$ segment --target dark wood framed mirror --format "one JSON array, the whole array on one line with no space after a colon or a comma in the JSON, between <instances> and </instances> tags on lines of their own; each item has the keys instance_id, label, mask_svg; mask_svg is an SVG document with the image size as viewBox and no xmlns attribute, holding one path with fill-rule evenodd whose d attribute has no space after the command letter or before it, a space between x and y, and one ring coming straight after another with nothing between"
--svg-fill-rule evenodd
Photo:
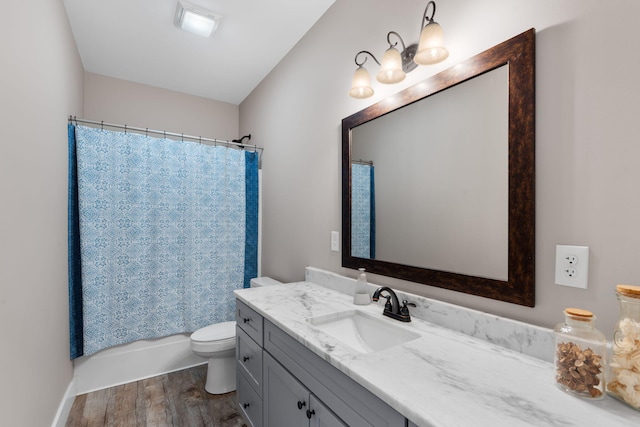
<instances>
[{"instance_id":1,"label":"dark wood framed mirror","mask_svg":"<svg viewBox=\"0 0 640 427\"><path fill-rule=\"evenodd\" d=\"M531 307L535 305L535 30L531 29L342 120L342 267L363 268L373 273ZM354 163L376 165L375 192L368 195L371 208L368 226L370 240L365 251L355 248L357 225L352 224L354 208L354 178L352 172ZM411 196L399 202L394 196L405 192L407 180L395 183L386 182L389 178L407 170L437 169L451 171L453 175L431 175L430 179L418 178L415 188L430 187L438 193L412 191ZM465 182L484 182L484 172L503 171L504 184L498 179L470 197L466 186L449 189L444 185L462 175ZM440 221L458 216L458 211L470 212L450 228L461 231L460 236L434 235L446 229ZM465 162L459 161L460 155L440 156L463 139L469 145L457 153L479 150ZM489 106L496 103L495 116L466 117L464 113L467 97L477 113L492 110ZM456 132L445 131L434 134L437 113L453 122ZM404 153L373 151L375 135L383 135L380 145L393 150L402 146ZM475 239L477 247L469 251L469 258L458 263L448 261L456 258ZM429 206L450 206L453 210L434 214L423 208ZM497 259L495 270L485 271L483 266L494 262L482 259L486 253ZM441 198L442 194L464 194L460 200L450 202ZM504 84L495 91L502 93L495 101L489 99L493 84ZM495 156L488 145L504 139L503 146ZM485 207L468 204L472 200L496 200ZM410 218L416 218L411 230L421 232L407 232L401 228ZM398 115L411 110L414 118L409 124ZM406 142L416 139L420 145L407 153ZM377 159L355 157L358 152L373 152ZM426 259L441 252L446 254L440 263ZM492 121L500 122L493 131L484 131ZM438 145L440 150L426 153L419 150ZM416 158L421 163L407 166L406 160ZM392 157L402 157L406 163L390 162ZM448 253L443 250L446 245L457 240ZM467 92L472 85L480 88L481 92ZM475 263L479 265L468 270L461 266ZM409 128L409 133L393 137ZM461 129L468 131L466 136L459 134ZM419 236L409 244L411 235ZM478 165L481 157L488 162ZM497 240L495 250L490 240ZM443 101L454 94L457 98ZM385 121L386 131L379 126ZM393 199L384 195L394 193ZM410 249L403 252L403 245Z\"/></svg>"}]
</instances>

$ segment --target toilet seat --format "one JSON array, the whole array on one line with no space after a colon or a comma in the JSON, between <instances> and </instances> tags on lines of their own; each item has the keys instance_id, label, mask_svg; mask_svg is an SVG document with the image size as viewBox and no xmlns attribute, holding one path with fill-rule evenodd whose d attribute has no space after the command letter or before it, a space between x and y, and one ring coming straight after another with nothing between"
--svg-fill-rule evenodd
<instances>
[{"instance_id":1,"label":"toilet seat","mask_svg":"<svg viewBox=\"0 0 640 427\"><path fill-rule=\"evenodd\" d=\"M235 348L236 321L228 321L207 326L197 330L191 334L191 349L197 353L204 353L221 352Z\"/></svg>"},{"instance_id":2,"label":"toilet seat","mask_svg":"<svg viewBox=\"0 0 640 427\"><path fill-rule=\"evenodd\" d=\"M232 338L234 338L236 334L236 321L226 321L228 322L217 323L199 329L192 333L191 339L195 341L207 341L222 340Z\"/></svg>"}]
</instances>

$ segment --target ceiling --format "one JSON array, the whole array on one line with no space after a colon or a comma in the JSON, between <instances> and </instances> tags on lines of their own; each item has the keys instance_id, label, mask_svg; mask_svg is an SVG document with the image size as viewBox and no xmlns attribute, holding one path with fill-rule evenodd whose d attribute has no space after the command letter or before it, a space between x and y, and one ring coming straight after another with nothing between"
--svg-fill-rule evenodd
<instances>
[{"instance_id":1,"label":"ceiling","mask_svg":"<svg viewBox=\"0 0 640 427\"><path fill-rule=\"evenodd\" d=\"M209 39L182 31L173 24L177 0L63 0L74 36L85 71L234 104L239 105L261 81L329 8L335 0L190 0L189 2L223 16L217 31Z\"/></svg>"}]
</instances>

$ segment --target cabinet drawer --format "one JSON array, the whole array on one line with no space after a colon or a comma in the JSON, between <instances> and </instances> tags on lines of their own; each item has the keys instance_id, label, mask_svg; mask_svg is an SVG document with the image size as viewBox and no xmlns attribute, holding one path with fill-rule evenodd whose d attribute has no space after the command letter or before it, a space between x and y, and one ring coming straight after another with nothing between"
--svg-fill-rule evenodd
<instances>
[{"instance_id":1,"label":"cabinet drawer","mask_svg":"<svg viewBox=\"0 0 640 427\"><path fill-rule=\"evenodd\" d=\"M238 300L236 300L236 321L238 326L244 331L261 347L263 343L263 317L245 304Z\"/></svg>"},{"instance_id":2,"label":"cabinet drawer","mask_svg":"<svg viewBox=\"0 0 640 427\"><path fill-rule=\"evenodd\" d=\"M262 348L254 341L237 325L236 332L236 355L237 369L245 374L246 378L259 396L262 396Z\"/></svg>"},{"instance_id":3,"label":"cabinet drawer","mask_svg":"<svg viewBox=\"0 0 640 427\"><path fill-rule=\"evenodd\" d=\"M262 427L262 401L260 397L249 383L245 376L241 371L237 377L237 395L239 408L245 419L249 423L249 427Z\"/></svg>"}]
</instances>

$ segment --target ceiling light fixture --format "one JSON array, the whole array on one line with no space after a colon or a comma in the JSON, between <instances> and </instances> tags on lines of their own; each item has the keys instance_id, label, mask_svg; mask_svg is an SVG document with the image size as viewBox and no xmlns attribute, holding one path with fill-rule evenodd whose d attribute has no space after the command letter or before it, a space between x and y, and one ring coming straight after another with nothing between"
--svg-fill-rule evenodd
<instances>
[{"instance_id":1,"label":"ceiling light fixture","mask_svg":"<svg viewBox=\"0 0 640 427\"><path fill-rule=\"evenodd\" d=\"M175 25L185 31L190 32L205 37L209 37L217 28L222 17L212 12L198 6L182 1L178 1L174 21Z\"/></svg>"},{"instance_id":2,"label":"ceiling light fixture","mask_svg":"<svg viewBox=\"0 0 640 427\"><path fill-rule=\"evenodd\" d=\"M382 58L382 64L370 51L359 51L355 57L355 62L358 67L354 75L349 95L355 98L367 98L374 94L369 74L364 65L368 57L361 61L357 58L361 55L368 55L381 67L376 77L377 81L384 84L391 84L400 82L406 77L406 73L410 72L419 65L431 65L441 62L447 58L449 53L444 46L443 31L439 24L433 20L435 15L436 5L434 1L429 1L423 14L419 42L406 47L402 38L396 31L390 31L387 35L387 41L389 45ZM396 49L398 42L392 43L391 38L392 34L398 38L402 46L401 52ZM427 16L430 6L432 6L431 17Z\"/></svg>"}]
</instances>

